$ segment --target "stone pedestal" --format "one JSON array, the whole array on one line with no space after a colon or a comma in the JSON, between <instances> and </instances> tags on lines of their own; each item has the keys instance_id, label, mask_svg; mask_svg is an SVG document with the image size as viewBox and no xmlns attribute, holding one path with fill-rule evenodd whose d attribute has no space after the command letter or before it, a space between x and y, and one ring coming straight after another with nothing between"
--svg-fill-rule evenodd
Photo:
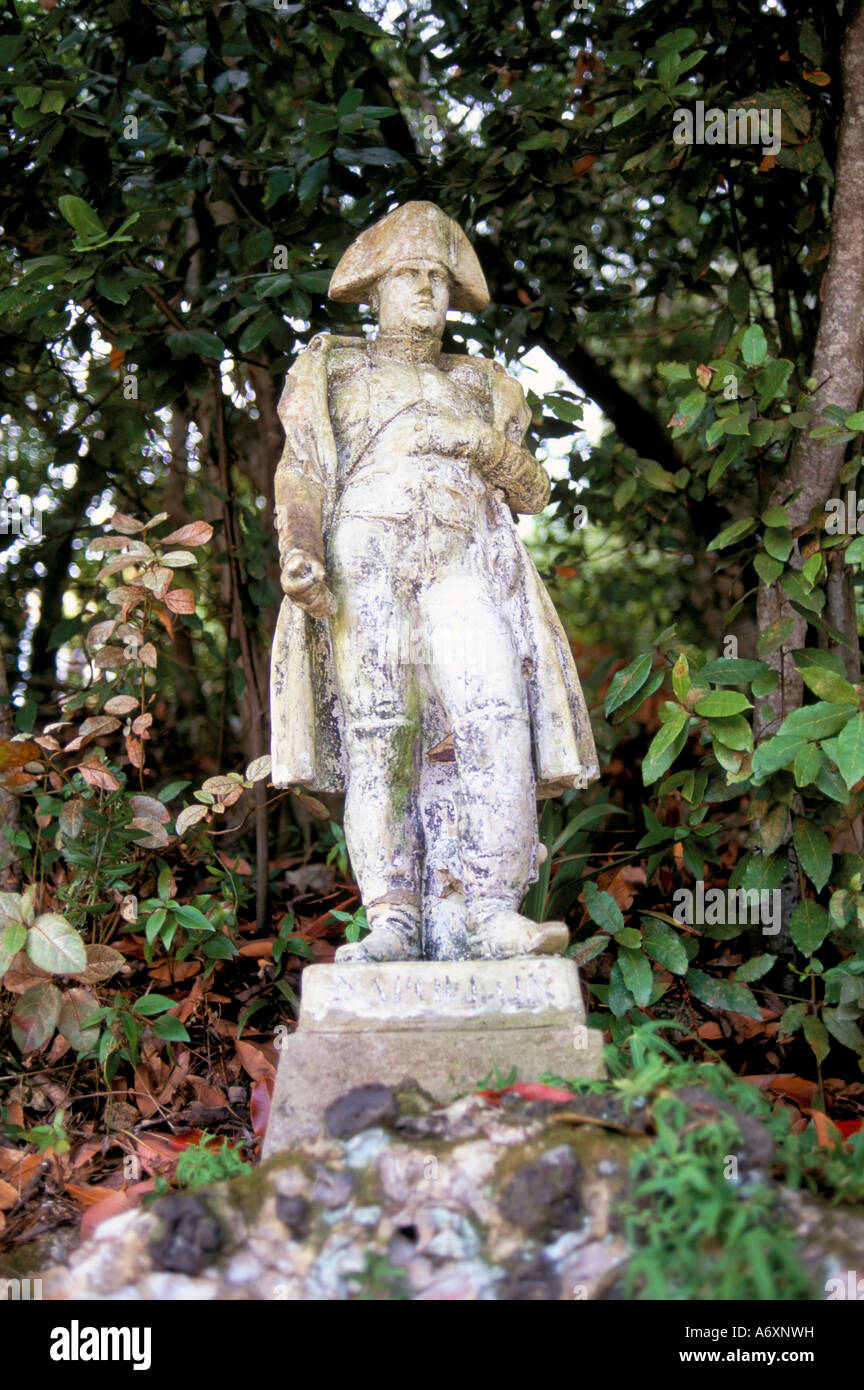
<instances>
[{"instance_id":1,"label":"stone pedestal","mask_svg":"<svg viewBox=\"0 0 864 1390\"><path fill-rule=\"evenodd\" d=\"M264 1158L324 1132L323 1114L329 1104L355 1087L375 1082L396 1086L412 1079L442 1105L484 1083L496 1086L496 1073L522 1081L538 1081L546 1072L565 1078L603 1078L602 1033L587 1028L576 963L561 957L524 957L499 961L430 961L310 966L303 972L301 1008L297 1032L284 1039L263 1154Z\"/></svg>"}]
</instances>

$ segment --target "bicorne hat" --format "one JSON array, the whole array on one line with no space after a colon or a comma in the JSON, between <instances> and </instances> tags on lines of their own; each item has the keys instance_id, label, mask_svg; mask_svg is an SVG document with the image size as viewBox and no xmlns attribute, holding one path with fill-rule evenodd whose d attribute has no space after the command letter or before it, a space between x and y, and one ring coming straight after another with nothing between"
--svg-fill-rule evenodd
<instances>
[{"instance_id":1,"label":"bicorne hat","mask_svg":"<svg viewBox=\"0 0 864 1390\"><path fill-rule=\"evenodd\" d=\"M489 303L488 287L477 257L464 231L436 205L425 201L410 201L398 207L361 233L343 254L331 277L328 294L333 301L367 304L372 289L379 279L395 265L415 261L437 261L449 271L451 279L450 308L480 313Z\"/></svg>"}]
</instances>

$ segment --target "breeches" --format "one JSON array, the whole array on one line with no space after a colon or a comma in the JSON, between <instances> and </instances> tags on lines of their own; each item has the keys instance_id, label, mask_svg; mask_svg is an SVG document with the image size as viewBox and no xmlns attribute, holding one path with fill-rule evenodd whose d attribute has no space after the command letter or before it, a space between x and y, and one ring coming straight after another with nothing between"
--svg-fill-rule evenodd
<instances>
[{"instance_id":1,"label":"breeches","mask_svg":"<svg viewBox=\"0 0 864 1390\"><path fill-rule=\"evenodd\" d=\"M332 628L336 675L344 717L348 773L345 828L352 863L366 906L384 902L411 904L419 901L424 845L416 798L424 761L424 716L433 702L453 736L458 791L458 835L463 889L468 912L517 907L535 867L536 809L530 726L521 664L507 613L507 596L498 592L481 536L423 513L394 521L342 515L329 531L327 566L338 604Z\"/></svg>"}]
</instances>

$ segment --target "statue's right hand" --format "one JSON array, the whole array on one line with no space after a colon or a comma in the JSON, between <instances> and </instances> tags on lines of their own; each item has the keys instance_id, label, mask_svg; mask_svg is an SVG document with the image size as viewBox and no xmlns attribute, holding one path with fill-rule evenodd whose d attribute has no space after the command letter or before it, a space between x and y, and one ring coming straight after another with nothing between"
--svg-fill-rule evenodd
<instances>
[{"instance_id":1,"label":"statue's right hand","mask_svg":"<svg viewBox=\"0 0 864 1390\"><path fill-rule=\"evenodd\" d=\"M316 559L299 550L293 550L286 556L281 572L281 582L283 590L288 597L311 616L317 618L332 616L336 609L335 600L327 585L324 566Z\"/></svg>"}]
</instances>

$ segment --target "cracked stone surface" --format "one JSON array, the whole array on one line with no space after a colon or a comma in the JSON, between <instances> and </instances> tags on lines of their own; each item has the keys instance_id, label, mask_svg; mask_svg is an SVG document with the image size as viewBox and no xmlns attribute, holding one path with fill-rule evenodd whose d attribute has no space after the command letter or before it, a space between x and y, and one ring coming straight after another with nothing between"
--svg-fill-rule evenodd
<instances>
[{"instance_id":1,"label":"cracked stone surface","mask_svg":"<svg viewBox=\"0 0 864 1390\"><path fill-rule=\"evenodd\" d=\"M45 1294L52 1299L383 1300L556 1300L605 1297L625 1264L628 1249L614 1217L616 1195L623 1189L633 1140L597 1127L561 1121L555 1105L506 1101L501 1107L473 1094L439 1108L415 1088L396 1093L377 1086L374 1094L348 1096L334 1118L341 1137L322 1136L265 1161L253 1174L193 1192L175 1194L107 1221L70 1258L68 1266L45 1273Z\"/></svg>"}]
</instances>

